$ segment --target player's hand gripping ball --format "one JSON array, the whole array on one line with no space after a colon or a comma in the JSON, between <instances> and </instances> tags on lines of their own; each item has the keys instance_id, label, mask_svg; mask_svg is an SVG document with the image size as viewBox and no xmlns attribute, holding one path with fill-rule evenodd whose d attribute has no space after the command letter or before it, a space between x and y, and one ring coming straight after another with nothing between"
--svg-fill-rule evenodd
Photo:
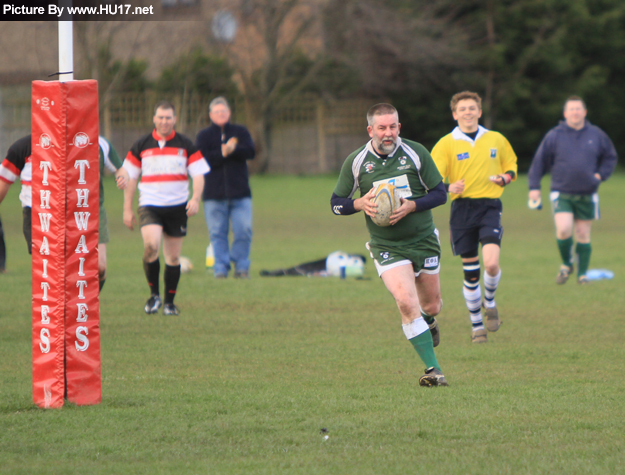
<instances>
[{"instance_id":1,"label":"player's hand gripping ball","mask_svg":"<svg viewBox=\"0 0 625 475\"><path fill-rule=\"evenodd\" d=\"M390 225L390 216L395 210L401 206L400 195L395 186L391 184L384 183L384 184L379 185L375 191L372 201L377 205L377 212L371 219L377 226L386 227Z\"/></svg>"}]
</instances>

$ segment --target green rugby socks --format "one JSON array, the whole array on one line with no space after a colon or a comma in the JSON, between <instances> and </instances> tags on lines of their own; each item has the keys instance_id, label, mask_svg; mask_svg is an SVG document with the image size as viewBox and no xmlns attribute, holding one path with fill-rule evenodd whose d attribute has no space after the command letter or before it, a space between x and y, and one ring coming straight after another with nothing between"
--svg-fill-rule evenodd
<instances>
[{"instance_id":1,"label":"green rugby socks","mask_svg":"<svg viewBox=\"0 0 625 475\"><path fill-rule=\"evenodd\" d=\"M572 259L573 237L568 238L563 240L557 238L557 243L560 254L562 259L562 263L567 266L572 267Z\"/></svg>"},{"instance_id":2,"label":"green rugby socks","mask_svg":"<svg viewBox=\"0 0 625 475\"><path fill-rule=\"evenodd\" d=\"M426 312L422 309L420 311L422 317L428 325L432 324L434 321L434 317Z\"/></svg>"},{"instance_id":3,"label":"green rugby socks","mask_svg":"<svg viewBox=\"0 0 625 475\"><path fill-rule=\"evenodd\" d=\"M416 318L412 323L402 325L404 333L417 352L427 368L434 367L440 370L441 369L436 358L434 351L432 336L427 324L423 318Z\"/></svg>"},{"instance_id":4,"label":"green rugby socks","mask_svg":"<svg viewBox=\"0 0 625 475\"><path fill-rule=\"evenodd\" d=\"M589 265L592 250L590 243L577 243L576 245L575 252L577 256L578 264L578 276L582 276L586 275Z\"/></svg>"},{"instance_id":5,"label":"green rugby socks","mask_svg":"<svg viewBox=\"0 0 625 475\"><path fill-rule=\"evenodd\" d=\"M409 340L417 352L427 368L434 367L441 370L434 352L433 342L430 330L428 329L427 331Z\"/></svg>"},{"instance_id":6,"label":"green rugby socks","mask_svg":"<svg viewBox=\"0 0 625 475\"><path fill-rule=\"evenodd\" d=\"M592 249L590 243L578 243L575 244L575 253L578 264L578 276L586 275L589 265ZM572 256L573 246L573 238L572 237L562 240L558 239L557 242L563 264L571 267L573 262Z\"/></svg>"}]
</instances>

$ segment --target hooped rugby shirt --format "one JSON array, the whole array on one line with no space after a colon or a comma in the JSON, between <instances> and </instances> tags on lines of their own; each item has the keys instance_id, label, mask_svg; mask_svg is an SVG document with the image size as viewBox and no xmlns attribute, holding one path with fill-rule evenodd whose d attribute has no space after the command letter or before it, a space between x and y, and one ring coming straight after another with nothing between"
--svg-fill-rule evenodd
<instances>
[{"instance_id":1,"label":"hooped rugby shirt","mask_svg":"<svg viewBox=\"0 0 625 475\"><path fill-rule=\"evenodd\" d=\"M334 193L338 196L352 199L356 190L360 190L361 196L382 183L392 183L399 191L403 198L413 200L424 196L441 182L442 178L427 149L418 143L398 137L394 151L385 157L378 154L370 141L364 146L354 152L344 161ZM366 224L371 237L371 243L376 245L399 246L414 243L431 235L435 231L431 210L410 213L393 226L381 227L374 224L370 217L365 214Z\"/></svg>"},{"instance_id":2,"label":"hooped rugby shirt","mask_svg":"<svg viewBox=\"0 0 625 475\"><path fill-rule=\"evenodd\" d=\"M459 127L454 128L452 132L439 140L432 150L431 154L441 175L449 180L449 183L454 183L464 178L464 190L462 194L451 193L452 201L458 198L500 198L504 188L490 181L490 176L502 174L508 171L513 171L515 175L512 181L516 181L517 167L517 157L507 139L500 133L478 126L478 132L474 140L462 132Z\"/></svg>"},{"instance_id":3,"label":"hooped rugby shirt","mask_svg":"<svg viewBox=\"0 0 625 475\"><path fill-rule=\"evenodd\" d=\"M15 142L9 149L6 157L0 166L0 180L4 181L7 183L12 184L19 178L22 186L19 198L23 207L32 207L32 183L31 139L31 135L28 135Z\"/></svg>"},{"instance_id":4,"label":"hooped rugby shirt","mask_svg":"<svg viewBox=\"0 0 625 475\"><path fill-rule=\"evenodd\" d=\"M211 169L201 153L189 138L174 131L164 140L160 138L155 131L141 138L132 146L125 159L123 165L133 180L141 177L138 187L140 192L139 201L139 206L174 206L186 203L189 197L188 176L194 177L208 173Z\"/></svg>"}]
</instances>

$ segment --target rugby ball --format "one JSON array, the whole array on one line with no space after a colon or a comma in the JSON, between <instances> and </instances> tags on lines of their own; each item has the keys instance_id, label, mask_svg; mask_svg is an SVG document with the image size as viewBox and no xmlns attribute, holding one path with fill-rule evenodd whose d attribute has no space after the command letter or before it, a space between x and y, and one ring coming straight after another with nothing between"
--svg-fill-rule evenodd
<instances>
[{"instance_id":1,"label":"rugby ball","mask_svg":"<svg viewBox=\"0 0 625 475\"><path fill-rule=\"evenodd\" d=\"M182 256L179 259L181 273L188 273L193 269L193 265L191 261L188 257Z\"/></svg>"},{"instance_id":2,"label":"rugby ball","mask_svg":"<svg viewBox=\"0 0 625 475\"><path fill-rule=\"evenodd\" d=\"M377 205L377 212L371 219L376 226L386 227L390 225L390 216L395 210L401 206L400 195L394 184L383 183L376 188L372 201Z\"/></svg>"}]
</instances>

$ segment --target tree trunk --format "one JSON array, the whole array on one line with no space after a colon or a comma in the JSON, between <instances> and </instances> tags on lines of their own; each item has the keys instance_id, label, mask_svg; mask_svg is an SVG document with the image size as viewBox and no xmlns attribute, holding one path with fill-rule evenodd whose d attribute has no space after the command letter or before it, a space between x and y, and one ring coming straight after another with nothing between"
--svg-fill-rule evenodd
<instances>
[{"instance_id":1,"label":"tree trunk","mask_svg":"<svg viewBox=\"0 0 625 475\"><path fill-rule=\"evenodd\" d=\"M270 111L265 111L260 121L262 148L261 159L259 164L258 173L263 175L269 171L272 154L272 119Z\"/></svg>"},{"instance_id":2,"label":"tree trunk","mask_svg":"<svg viewBox=\"0 0 625 475\"><path fill-rule=\"evenodd\" d=\"M484 107L486 114L483 121L484 125L487 129L492 129L495 114L493 100L495 84L495 72L494 68L495 60L494 56L495 54L496 41L495 32L495 19L494 4L492 0L489 0L487 4L486 17L486 23L487 37L489 49L488 70L487 74L485 90Z\"/></svg>"}]
</instances>

